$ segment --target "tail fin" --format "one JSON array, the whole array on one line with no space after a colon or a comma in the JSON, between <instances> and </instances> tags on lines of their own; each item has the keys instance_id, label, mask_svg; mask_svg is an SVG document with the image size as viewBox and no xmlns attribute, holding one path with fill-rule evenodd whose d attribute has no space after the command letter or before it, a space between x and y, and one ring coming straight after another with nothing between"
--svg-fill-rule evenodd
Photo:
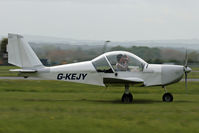
<instances>
[{"instance_id":1,"label":"tail fin","mask_svg":"<svg viewBox=\"0 0 199 133\"><path fill-rule=\"evenodd\" d=\"M43 65L30 46L24 39L23 36L16 34L8 34L8 43L7 47L8 57L8 63L18 66L22 68L27 68L36 69L42 67L43 67Z\"/></svg>"}]
</instances>

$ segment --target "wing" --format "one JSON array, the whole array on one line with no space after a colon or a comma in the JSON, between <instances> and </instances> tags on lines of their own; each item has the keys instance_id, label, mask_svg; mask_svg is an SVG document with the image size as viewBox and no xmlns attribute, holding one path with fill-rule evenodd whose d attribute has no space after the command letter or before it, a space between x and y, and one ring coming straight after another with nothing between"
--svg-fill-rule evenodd
<instances>
[{"instance_id":1,"label":"wing","mask_svg":"<svg viewBox=\"0 0 199 133\"><path fill-rule=\"evenodd\" d=\"M104 78L103 81L105 85L110 84L118 84L116 85L120 84L124 85L125 84L129 84L134 85L138 84L143 85L144 84L144 80L143 80L139 78Z\"/></svg>"}]
</instances>

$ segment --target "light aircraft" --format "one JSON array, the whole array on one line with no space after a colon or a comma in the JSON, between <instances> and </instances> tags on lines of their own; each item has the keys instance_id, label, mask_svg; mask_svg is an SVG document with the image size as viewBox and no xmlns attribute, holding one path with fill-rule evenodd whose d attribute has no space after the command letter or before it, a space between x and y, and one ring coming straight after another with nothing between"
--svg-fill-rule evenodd
<instances>
[{"instance_id":1,"label":"light aircraft","mask_svg":"<svg viewBox=\"0 0 199 133\"><path fill-rule=\"evenodd\" d=\"M121 51L108 52L101 55L97 57L90 61L69 64L47 67L42 64L30 46L27 41L24 40L23 36L16 34L8 34L8 43L7 47L8 55L8 63L12 64L21 68L22 69L11 69L11 71L19 72L25 78L32 76L52 80L57 80L88 84L103 86L107 86L111 85L120 86L120 85L124 86L125 90L121 100L125 103L130 103L133 101L133 97L129 89L130 86L161 86L164 88L165 92L162 98L163 102L173 102L173 97L171 93L167 92L166 87L168 85L180 81L185 73L185 82L187 88L187 73L191 72L191 68L187 67L187 62L188 58L186 52L185 66L177 65L153 64L149 64L142 59L135 55L129 52Z\"/></svg>"}]
</instances>

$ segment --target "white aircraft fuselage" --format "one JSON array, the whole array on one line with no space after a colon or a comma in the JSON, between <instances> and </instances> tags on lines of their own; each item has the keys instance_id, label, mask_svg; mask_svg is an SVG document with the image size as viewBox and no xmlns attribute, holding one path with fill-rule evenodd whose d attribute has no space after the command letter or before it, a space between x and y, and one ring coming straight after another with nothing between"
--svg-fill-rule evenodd
<instances>
[{"instance_id":1,"label":"white aircraft fuselage","mask_svg":"<svg viewBox=\"0 0 199 133\"><path fill-rule=\"evenodd\" d=\"M184 66L176 65L165 65L151 64L147 64L144 67L143 71L137 72L122 71L113 73L101 73L97 72L91 61L87 61L83 62L68 64L50 67L45 67L37 70L37 73L21 73L25 76L30 76L39 77L43 79L56 80L64 81L81 83L88 84L103 86L107 86L104 82L104 78L125 79L136 79L140 80L140 79L144 81L142 85L145 86L163 86L180 81L183 77L184 73ZM118 82L120 83L112 83L117 85L121 85L122 83Z\"/></svg>"}]
</instances>

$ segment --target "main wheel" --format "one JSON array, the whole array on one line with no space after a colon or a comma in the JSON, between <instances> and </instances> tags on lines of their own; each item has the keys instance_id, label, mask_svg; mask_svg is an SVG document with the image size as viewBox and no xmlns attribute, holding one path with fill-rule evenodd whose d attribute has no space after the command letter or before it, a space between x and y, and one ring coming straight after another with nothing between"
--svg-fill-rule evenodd
<instances>
[{"instance_id":1,"label":"main wheel","mask_svg":"<svg viewBox=\"0 0 199 133\"><path fill-rule=\"evenodd\" d=\"M165 93L162 98L163 102L172 102L173 101L173 97L171 93Z\"/></svg>"},{"instance_id":2,"label":"main wheel","mask_svg":"<svg viewBox=\"0 0 199 133\"><path fill-rule=\"evenodd\" d=\"M126 94L125 92L122 97L122 102L125 103L132 103L133 99L133 97L131 93Z\"/></svg>"}]
</instances>

